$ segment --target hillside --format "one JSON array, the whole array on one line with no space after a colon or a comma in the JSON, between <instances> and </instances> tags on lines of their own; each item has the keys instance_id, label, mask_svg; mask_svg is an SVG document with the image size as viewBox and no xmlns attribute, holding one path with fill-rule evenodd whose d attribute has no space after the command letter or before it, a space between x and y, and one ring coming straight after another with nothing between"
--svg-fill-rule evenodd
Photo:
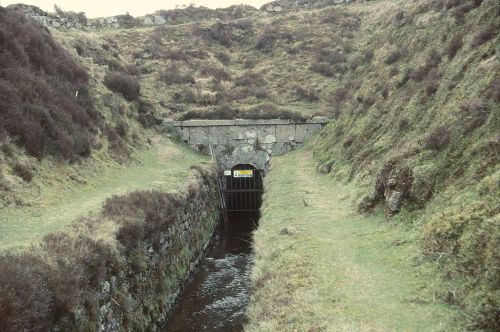
<instances>
[{"instance_id":1,"label":"hillside","mask_svg":"<svg viewBox=\"0 0 500 332\"><path fill-rule=\"evenodd\" d=\"M416 265L441 271L434 279L437 296L464 313L469 329L498 329L500 298L500 216L500 106L500 4L494 0L447 1L425 0L378 0L335 5L336 1L282 1L267 4L259 10L246 7L215 11L193 7L182 10L160 12L140 20L121 17L117 27L91 25L78 28L48 28L24 19L12 10L0 9L0 110L0 206L38 205L37 198L57 170L67 182L76 184L81 170L98 165L129 161L130 153L148 146L147 141L163 118L187 119L192 118L292 118L298 120L320 114L333 120L320 134L313 148L316 171L348 186L350 202L363 217L384 216L389 221L412 229L418 239L412 258Z\"/></svg>"},{"instance_id":2,"label":"hillside","mask_svg":"<svg viewBox=\"0 0 500 332\"><path fill-rule=\"evenodd\" d=\"M132 152L148 146L147 140L154 133L144 130L154 124L148 116L140 113L146 106L139 96L140 87L131 75L126 77L126 85L116 87L117 78L108 77L108 81L96 76L92 69L86 62L73 56L73 50L67 50L56 40L51 32L35 21L27 18L16 10L0 8L0 60L2 64L0 71L1 92L0 98L0 207L35 206L42 204L44 192L56 183L63 183L68 188L76 187L87 181L86 175L95 170L112 167L117 163L127 163ZM105 87L105 82L116 91L125 91L128 101L122 94L114 95L112 91Z\"/></svg>"},{"instance_id":3,"label":"hillside","mask_svg":"<svg viewBox=\"0 0 500 332\"><path fill-rule=\"evenodd\" d=\"M378 6L379 18L373 21L363 20L359 42L367 50L373 51L370 63L359 66L338 91L336 121L322 133L315 151L319 171L330 174L340 181L357 183L367 195L358 199L360 212L383 210L389 216L399 213L396 220L419 229L419 260L436 264L442 273L444 284L438 292L447 302L465 309L473 329L498 328L500 294L498 274L500 236L499 202L500 192L500 111L500 73L498 49L500 16L498 2L491 1L459 3L448 2L445 7L426 0L391 9L387 6Z\"/></svg>"}]
</instances>

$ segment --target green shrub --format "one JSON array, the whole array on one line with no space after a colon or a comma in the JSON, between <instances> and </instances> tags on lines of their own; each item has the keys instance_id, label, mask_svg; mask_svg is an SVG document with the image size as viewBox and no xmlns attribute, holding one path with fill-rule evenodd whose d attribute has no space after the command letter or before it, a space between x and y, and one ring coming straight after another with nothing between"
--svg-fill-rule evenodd
<instances>
[{"instance_id":1,"label":"green shrub","mask_svg":"<svg viewBox=\"0 0 500 332\"><path fill-rule=\"evenodd\" d=\"M311 102L319 100L319 97L318 92L313 89L307 88L303 86L300 86L296 88L296 92L298 96L300 99L304 99Z\"/></svg>"},{"instance_id":2,"label":"green shrub","mask_svg":"<svg viewBox=\"0 0 500 332\"><path fill-rule=\"evenodd\" d=\"M426 147L432 150L440 151L446 148L449 144L451 140L451 131L449 127L444 125L442 126L438 126L432 129L428 135L425 141Z\"/></svg>"},{"instance_id":3,"label":"green shrub","mask_svg":"<svg viewBox=\"0 0 500 332\"><path fill-rule=\"evenodd\" d=\"M311 64L310 69L326 77L333 77L335 73L331 65L330 65L326 63L314 62L316 63Z\"/></svg>"},{"instance_id":4,"label":"green shrub","mask_svg":"<svg viewBox=\"0 0 500 332\"><path fill-rule=\"evenodd\" d=\"M186 74L181 73L178 66L173 63L162 70L159 75L159 80L164 83L168 85L177 84L194 84L195 80L192 75Z\"/></svg>"},{"instance_id":5,"label":"green shrub","mask_svg":"<svg viewBox=\"0 0 500 332\"><path fill-rule=\"evenodd\" d=\"M472 47L478 47L485 43L494 37L498 34L498 29L494 27L496 26L491 25L484 27L480 32L480 33L475 36L471 43Z\"/></svg>"},{"instance_id":6,"label":"green shrub","mask_svg":"<svg viewBox=\"0 0 500 332\"><path fill-rule=\"evenodd\" d=\"M124 72L114 71L116 72L111 72L106 75L104 80L104 84L112 91L120 93L129 101L133 101L138 99L140 95L140 86L138 81L132 76Z\"/></svg>"},{"instance_id":7,"label":"green shrub","mask_svg":"<svg viewBox=\"0 0 500 332\"><path fill-rule=\"evenodd\" d=\"M29 182L31 182L33 178L33 174L31 170L25 165L20 163L16 163L14 167L14 172L17 176L21 177L24 181Z\"/></svg>"},{"instance_id":8,"label":"green shrub","mask_svg":"<svg viewBox=\"0 0 500 332\"><path fill-rule=\"evenodd\" d=\"M401 50L400 49L396 49L396 50L391 51L386 58L385 61L386 64L392 64L400 60L403 54Z\"/></svg>"},{"instance_id":9,"label":"green shrub","mask_svg":"<svg viewBox=\"0 0 500 332\"><path fill-rule=\"evenodd\" d=\"M261 87L267 85L267 83L263 76L259 73L252 71L247 71L240 76L236 78L235 83L236 86L253 87Z\"/></svg>"},{"instance_id":10,"label":"green shrub","mask_svg":"<svg viewBox=\"0 0 500 332\"><path fill-rule=\"evenodd\" d=\"M0 171L0 191L6 191L10 190L10 186L7 180L1 170Z\"/></svg>"},{"instance_id":11,"label":"green shrub","mask_svg":"<svg viewBox=\"0 0 500 332\"><path fill-rule=\"evenodd\" d=\"M485 102L480 99L474 99L465 101L460 105L459 116L460 125L465 135L472 131L480 127L485 123L488 118L489 114L488 110L488 106Z\"/></svg>"},{"instance_id":12,"label":"green shrub","mask_svg":"<svg viewBox=\"0 0 500 332\"><path fill-rule=\"evenodd\" d=\"M462 47L463 45L463 34L461 33L456 33L452 38L448 46L447 51L448 58L451 59L455 57L455 56Z\"/></svg>"}]
</instances>

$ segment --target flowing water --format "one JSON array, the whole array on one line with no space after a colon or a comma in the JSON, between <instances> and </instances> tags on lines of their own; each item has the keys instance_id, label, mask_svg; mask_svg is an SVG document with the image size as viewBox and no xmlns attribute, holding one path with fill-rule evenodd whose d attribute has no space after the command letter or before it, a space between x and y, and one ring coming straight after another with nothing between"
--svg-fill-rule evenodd
<instances>
[{"instance_id":1,"label":"flowing water","mask_svg":"<svg viewBox=\"0 0 500 332\"><path fill-rule=\"evenodd\" d=\"M249 281L253 257L251 246L252 236L252 231L257 227L258 213L229 213L229 222L218 231L211 247L204 258L200 262L198 267L192 279L184 290L170 318L167 322L164 331L172 332L179 331L185 332L192 331L242 331L245 317L245 310L249 300Z\"/></svg>"}]
</instances>

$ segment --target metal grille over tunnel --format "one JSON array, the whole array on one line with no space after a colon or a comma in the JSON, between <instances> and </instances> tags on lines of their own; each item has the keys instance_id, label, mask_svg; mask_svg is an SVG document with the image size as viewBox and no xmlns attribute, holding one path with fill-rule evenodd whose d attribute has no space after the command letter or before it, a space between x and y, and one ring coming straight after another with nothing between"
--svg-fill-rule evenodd
<instances>
[{"instance_id":1,"label":"metal grille over tunnel","mask_svg":"<svg viewBox=\"0 0 500 332\"><path fill-rule=\"evenodd\" d=\"M224 192L226 205L226 209L228 212L237 211L258 211L262 203L263 185L262 176L262 172L251 165L245 164L240 164L235 166L230 170L224 172L224 177L225 187Z\"/></svg>"}]
</instances>

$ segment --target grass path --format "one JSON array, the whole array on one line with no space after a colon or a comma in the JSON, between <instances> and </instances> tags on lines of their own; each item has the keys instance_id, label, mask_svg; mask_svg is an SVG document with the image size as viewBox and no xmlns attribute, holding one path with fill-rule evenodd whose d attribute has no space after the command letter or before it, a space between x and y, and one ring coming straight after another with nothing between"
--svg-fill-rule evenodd
<instances>
[{"instance_id":1,"label":"grass path","mask_svg":"<svg viewBox=\"0 0 500 332\"><path fill-rule=\"evenodd\" d=\"M446 305L433 298L427 277L414 262L416 247L412 231L385 220L384 215L361 216L354 213L349 194L355 189L335 182L331 177L317 174L313 165L311 152L306 148L281 157L273 159L271 171L266 180L266 191L260 225L255 234L256 261L252 278L256 288L248 310L250 320L246 328L250 331L450 331L459 330L454 319L456 313Z\"/></svg>"},{"instance_id":2,"label":"grass path","mask_svg":"<svg viewBox=\"0 0 500 332\"><path fill-rule=\"evenodd\" d=\"M134 156L139 161L127 166L117 166L87 178L85 184L74 184L68 187L55 186L46 187L38 199L40 207L18 209L8 208L0 210L0 251L11 249L20 249L28 246L42 237L46 233L62 230L77 218L99 210L105 200L112 195L121 194L140 189L150 189L154 188L169 191L178 190L183 186L191 173L189 166L209 160L196 154L188 148L177 146L164 139L156 139L152 149L140 152Z\"/></svg>"}]
</instances>

